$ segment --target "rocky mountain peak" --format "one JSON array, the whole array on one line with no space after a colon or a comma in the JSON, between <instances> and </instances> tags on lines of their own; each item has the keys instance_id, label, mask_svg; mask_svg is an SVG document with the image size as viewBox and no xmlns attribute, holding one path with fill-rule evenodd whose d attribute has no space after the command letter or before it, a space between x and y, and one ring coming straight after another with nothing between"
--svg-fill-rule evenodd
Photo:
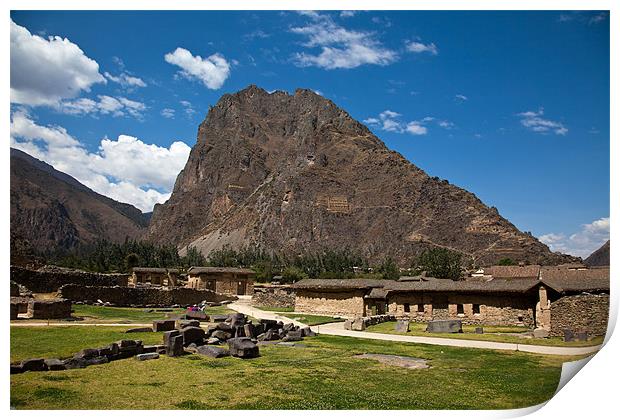
<instances>
[{"instance_id":1,"label":"rocky mountain peak","mask_svg":"<svg viewBox=\"0 0 620 420\"><path fill-rule=\"evenodd\" d=\"M178 177L171 197L165 204L156 206L149 230L149 237L155 241L197 246L205 253L223 246L259 245L271 251L290 253L310 252L325 248L353 248L375 261L389 255L405 264L424 249L438 246L452 248L481 261L493 263L505 256L519 261L542 262L567 261L570 257L555 254L533 237L522 232L467 191L428 175L397 153L388 149L372 132L331 101L308 89L297 89L293 95L279 91L270 93L253 84L238 92L222 96L199 127L198 138L185 167Z\"/></svg>"}]
</instances>

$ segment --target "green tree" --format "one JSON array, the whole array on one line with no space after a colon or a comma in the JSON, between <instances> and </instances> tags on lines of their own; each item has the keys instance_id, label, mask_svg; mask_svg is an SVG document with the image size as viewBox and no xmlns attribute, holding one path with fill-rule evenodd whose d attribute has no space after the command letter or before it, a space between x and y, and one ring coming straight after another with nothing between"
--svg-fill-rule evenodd
<instances>
[{"instance_id":1,"label":"green tree","mask_svg":"<svg viewBox=\"0 0 620 420\"><path fill-rule=\"evenodd\" d=\"M517 264L510 258L503 258L499 260L498 265L503 266L512 266Z\"/></svg>"},{"instance_id":2,"label":"green tree","mask_svg":"<svg viewBox=\"0 0 620 420\"><path fill-rule=\"evenodd\" d=\"M307 277L306 273L297 267L293 266L288 266L281 272L283 283L293 283Z\"/></svg>"},{"instance_id":3,"label":"green tree","mask_svg":"<svg viewBox=\"0 0 620 420\"><path fill-rule=\"evenodd\" d=\"M431 277L447 279L458 280L461 278L462 270L461 261L462 263L462 254L445 248L436 248L425 250L419 257L417 263L417 268L421 271L426 271L426 275Z\"/></svg>"},{"instance_id":4,"label":"green tree","mask_svg":"<svg viewBox=\"0 0 620 420\"><path fill-rule=\"evenodd\" d=\"M397 264L393 260L389 255L381 264L378 270L382 275L382 279L387 279L398 280L400 277L400 270Z\"/></svg>"}]
</instances>

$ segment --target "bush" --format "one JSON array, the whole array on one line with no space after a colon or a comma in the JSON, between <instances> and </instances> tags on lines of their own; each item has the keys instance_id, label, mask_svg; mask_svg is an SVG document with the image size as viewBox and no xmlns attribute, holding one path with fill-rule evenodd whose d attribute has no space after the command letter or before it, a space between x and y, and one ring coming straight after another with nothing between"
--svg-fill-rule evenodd
<instances>
[{"instance_id":1,"label":"bush","mask_svg":"<svg viewBox=\"0 0 620 420\"><path fill-rule=\"evenodd\" d=\"M307 277L306 273L305 273L300 269L294 266L288 266L281 272L282 278L283 283L293 283Z\"/></svg>"}]
</instances>

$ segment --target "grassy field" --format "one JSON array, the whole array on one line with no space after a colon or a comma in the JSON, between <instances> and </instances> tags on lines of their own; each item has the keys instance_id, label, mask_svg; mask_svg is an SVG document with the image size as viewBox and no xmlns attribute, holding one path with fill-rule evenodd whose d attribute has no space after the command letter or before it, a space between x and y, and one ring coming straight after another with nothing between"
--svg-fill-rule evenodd
<instances>
[{"instance_id":1,"label":"grassy field","mask_svg":"<svg viewBox=\"0 0 620 420\"><path fill-rule=\"evenodd\" d=\"M248 360L234 358L210 359L195 355L173 358L163 356L159 359L145 362L128 359L82 369L51 372L31 372L11 376L11 407L18 409L498 409L523 407L541 403L552 396L558 383L562 362L575 359L529 354L364 340L346 337L320 336L306 339L301 343L306 347L262 346L260 358ZM83 348L105 344L126 337L121 328L111 327L11 327L11 357L16 360L26 357L67 355ZM387 366L373 360L358 359L351 356L365 352L409 356L427 359L431 369L415 370ZM152 344L161 340L161 333L132 334Z\"/></svg>"},{"instance_id":2,"label":"grassy field","mask_svg":"<svg viewBox=\"0 0 620 420\"><path fill-rule=\"evenodd\" d=\"M426 327L426 323L410 323L410 333L399 333L395 331L396 322L387 322L370 326L365 330L370 332L391 334L435 337L473 340L503 342L510 343L540 345L576 347L597 345L602 344L604 337L595 337L591 340L586 342L564 342L561 337L553 337L545 339L525 338L506 334L509 333L518 333L528 331L526 327L498 326L483 326L484 330L484 334L474 334L475 326L471 325L463 325L463 333L456 334L448 333L429 333L425 331Z\"/></svg>"},{"instance_id":3,"label":"grassy field","mask_svg":"<svg viewBox=\"0 0 620 420\"><path fill-rule=\"evenodd\" d=\"M186 310L182 308L176 308L169 312L158 312L156 308L153 308L153 312L148 312L143 308L112 307L108 307L89 305L72 305L74 311L73 316L77 318L84 318L76 323L149 323L154 320L165 319L168 314L182 314ZM225 306L218 306L206 308L205 313L210 314L226 314L234 312ZM17 322L27 322L31 320L25 320ZM56 321L49 321L52 323Z\"/></svg>"},{"instance_id":4,"label":"grassy field","mask_svg":"<svg viewBox=\"0 0 620 420\"><path fill-rule=\"evenodd\" d=\"M282 307L262 306L256 306L257 309L270 312L294 312L294 308L286 307Z\"/></svg>"},{"instance_id":5,"label":"grassy field","mask_svg":"<svg viewBox=\"0 0 620 420\"><path fill-rule=\"evenodd\" d=\"M342 321L342 318L336 318L329 316L316 315L308 314L302 314L290 312L278 313L278 314L303 323L307 325L320 325L328 323Z\"/></svg>"}]
</instances>

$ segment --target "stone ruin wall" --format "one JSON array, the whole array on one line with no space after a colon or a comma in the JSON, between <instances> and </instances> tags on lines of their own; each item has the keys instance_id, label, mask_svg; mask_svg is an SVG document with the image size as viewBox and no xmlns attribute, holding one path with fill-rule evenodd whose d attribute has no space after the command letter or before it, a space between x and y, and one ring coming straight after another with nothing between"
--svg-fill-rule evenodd
<instances>
[{"instance_id":1,"label":"stone ruin wall","mask_svg":"<svg viewBox=\"0 0 620 420\"><path fill-rule=\"evenodd\" d=\"M295 298L295 312L316 314L335 315L347 317L355 317L364 316L364 290L352 292L327 292L319 291L297 290Z\"/></svg>"},{"instance_id":2,"label":"stone ruin wall","mask_svg":"<svg viewBox=\"0 0 620 420\"><path fill-rule=\"evenodd\" d=\"M220 302L226 300L236 300L236 297L216 293L209 290L198 290L187 288L160 289L154 288L142 288L94 286L86 286L70 284L61 287L59 290L61 296L74 302L79 301L95 301L99 299L104 302L109 302L117 306L144 305L169 306L175 304L183 306L197 304L204 300L211 302Z\"/></svg>"},{"instance_id":3,"label":"stone ruin wall","mask_svg":"<svg viewBox=\"0 0 620 420\"><path fill-rule=\"evenodd\" d=\"M75 270L56 268L42 268L38 270L33 270L11 265L10 270L10 280L11 280L29 289L35 293L48 293L57 291L62 286L66 284L73 284L85 286L127 286L128 275L119 273L113 274L92 273L79 270Z\"/></svg>"},{"instance_id":4,"label":"stone ruin wall","mask_svg":"<svg viewBox=\"0 0 620 420\"><path fill-rule=\"evenodd\" d=\"M583 294L563 297L551 303L551 336L564 336L564 329L570 329L575 333L581 331L587 331L590 336L602 336L606 335L609 312L609 295L596 295Z\"/></svg>"},{"instance_id":5,"label":"stone ruin wall","mask_svg":"<svg viewBox=\"0 0 620 420\"><path fill-rule=\"evenodd\" d=\"M389 296L388 313L400 317L405 317L414 322L427 322L432 320L453 319L460 319L465 324L480 324L504 326L523 326L533 328L535 325L533 305L528 300L526 296L504 296L447 294L447 305L445 302L433 304L433 296L429 294L400 294ZM480 314L473 314L473 304L480 304ZM459 315L457 311L457 304L462 304L464 313ZM417 304L424 304L424 312L417 312ZM405 313L404 306L407 302L410 306L410 313ZM441 309L433 308L438 305Z\"/></svg>"},{"instance_id":6,"label":"stone ruin wall","mask_svg":"<svg viewBox=\"0 0 620 420\"><path fill-rule=\"evenodd\" d=\"M254 293L252 299L252 304L255 306L274 307L291 308L295 308L295 291L285 286L254 286Z\"/></svg>"},{"instance_id":7,"label":"stone ruin wall","mask_svg":"<svg viewBox=\"0 0 620 420\"><path fill-rule=\"evenodd\" d=\"M71 317L71 301L64 299L57 299L55 300L50 300L46 301L38 300L30 300L28 304L27 313L27 317L33 319L62 319Z\"/></svg>"}]
</instances>

